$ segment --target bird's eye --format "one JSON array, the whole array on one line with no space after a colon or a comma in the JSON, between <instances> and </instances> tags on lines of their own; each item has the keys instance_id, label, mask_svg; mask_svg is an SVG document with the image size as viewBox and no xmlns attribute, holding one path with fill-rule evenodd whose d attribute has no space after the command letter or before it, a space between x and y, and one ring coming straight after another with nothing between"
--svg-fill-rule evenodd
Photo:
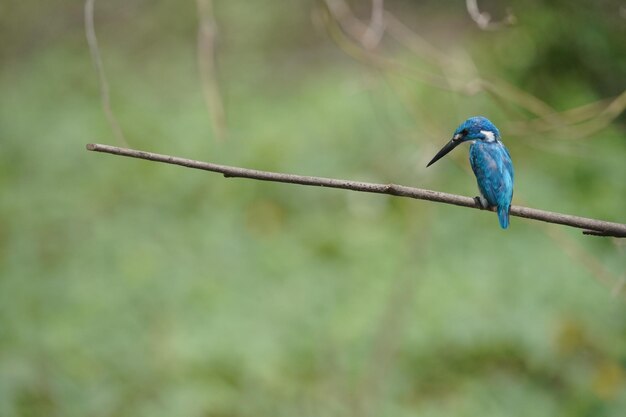
<instances>
[{"instance_id":1,"label":"bird's eye","mask_svg":"<svg viewBox=\"0 0 626 417\"><path fill-rule=\"evenodd\" d=\"M463 136L467 135L468 133L468 129L466 128L462 130L461 133Z\"/></svg>"}]
</instances>

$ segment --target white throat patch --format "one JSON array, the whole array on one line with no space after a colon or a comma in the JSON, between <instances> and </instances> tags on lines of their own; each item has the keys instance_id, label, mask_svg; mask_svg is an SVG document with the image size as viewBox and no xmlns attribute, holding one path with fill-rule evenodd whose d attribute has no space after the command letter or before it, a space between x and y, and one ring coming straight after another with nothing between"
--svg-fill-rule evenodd
<instances>
[{"instance_id":1,"label":"white throat patch","mask_svg":"<svg viewBox=\"0 0 626 417\"><path fill-rule=\"evenodd\" d=\"M480 133L481 133L485 136L485 140L488 142L493 142L496 140L495 137L494 133L491 131L481 130Z\"/></svg>"}]
</instances>

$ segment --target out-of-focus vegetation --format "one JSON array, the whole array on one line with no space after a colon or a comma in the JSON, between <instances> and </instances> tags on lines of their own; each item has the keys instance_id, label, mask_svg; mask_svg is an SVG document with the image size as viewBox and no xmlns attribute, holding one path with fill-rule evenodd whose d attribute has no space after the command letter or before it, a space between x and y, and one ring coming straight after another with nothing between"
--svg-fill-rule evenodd
<instances>
[{"instance_id":1,"label":"out-of-focus vegetation","mask_svg":"<svg viewBox=\"0 0 626 417\"><path fill-rule=\"evenodd\" d=\"M622 416L626 407L626 310L619 286L626 266L623 241L582 236L576 231L513 218L510 230L500 231L494 214L382 196L222 178L203 172L85 152L85 142L116 143L102 111L97 80L83 34L82 5L75 1L59 0L50 2L17 1L0 4L0 415L5 416L511 416ZM477 193L463 147L429 170L423 167L462 119L483 113L500 126L516 166L515 202L546 209L623 222L626 211L626 149L624 117L586 134L587 124L548 128L510 99L483 92L472 95L443 90L420 78L419 70L469 82L477 77L503 80L563 111L618 96L626 87L626 11L619 1L538 1L478 2L498 20L507 2L518 20L514 27L483 32L469 19L462 2L386 1L386 9L451 61L444 69L386 36L374 52L412 69L410 74L356 59L343 49L320 2L214 1L219 30L217 66L228 122L228 139L222 143L215 141L201 92L195 57L197 16L194 1L96 1L96 27L115 111L131 147L239 166L323 176L405 184L469 195ZM369 2L359 2L354 12L366 22L369 17Z\"/></svg>"}]
</instances>

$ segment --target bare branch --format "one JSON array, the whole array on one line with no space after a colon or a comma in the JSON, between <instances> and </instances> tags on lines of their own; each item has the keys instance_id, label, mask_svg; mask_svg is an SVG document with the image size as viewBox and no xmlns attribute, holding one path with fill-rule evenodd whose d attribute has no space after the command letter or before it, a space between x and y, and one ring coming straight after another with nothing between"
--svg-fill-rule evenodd
<instances>
[{"instance_id":1,"label":"bare branch","mask_svg":"<svg viewBox=\"0 0 626 417\"><path fill-rule=\"evenodd\" d=\"M94 19L94 8L95 0L86 0L85 5L84 13L86 37L92 60L98 76L103 110L110 126L115 136L119 142L128 147L128 145L121 128L112 110L110 100L109 86L104 69L100 54L95 30Z\"/></svg>"},{"instance_id":2,"label":"bare branch","mask_svg":"<svg viewBox=\"0 0 626 417\"><path fill-rule=\"evenodd\" d=\"M383 194L424 200L460 206L470 208L480 209L473 198L447 193L392 184L379 184L337 179L271 172L216 164L137 150L99 144L87 144L87 150L159 162L220 173L227 177L255 179L256 180L343 189L364 192ZM510 215L551 223L565 225L589 231L593 231L603 236L626 237L626 224L610 222L542 210L519 206L511 206Z\"/></svg>"}]
</instances>

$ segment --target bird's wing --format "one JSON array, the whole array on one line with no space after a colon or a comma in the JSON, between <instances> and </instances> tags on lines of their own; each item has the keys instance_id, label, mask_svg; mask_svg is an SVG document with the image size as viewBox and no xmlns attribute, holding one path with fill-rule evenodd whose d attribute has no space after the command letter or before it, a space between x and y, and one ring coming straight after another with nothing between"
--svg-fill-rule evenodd
<instances>
[{"instance_id":1,"label":"bird's wing","mask_svg":"<svg viewBox=\"0 0 626 417\"><path fill-rule=\"evenodd\" d=\"M510 205L512 195L513 183L513 169L511 159L509 154L505 147L500 144L493 144L475 143L470 150L470 163L477 179L479 189L490 205L497 206L506 206Z\"/></svg>"}]
</instances>

